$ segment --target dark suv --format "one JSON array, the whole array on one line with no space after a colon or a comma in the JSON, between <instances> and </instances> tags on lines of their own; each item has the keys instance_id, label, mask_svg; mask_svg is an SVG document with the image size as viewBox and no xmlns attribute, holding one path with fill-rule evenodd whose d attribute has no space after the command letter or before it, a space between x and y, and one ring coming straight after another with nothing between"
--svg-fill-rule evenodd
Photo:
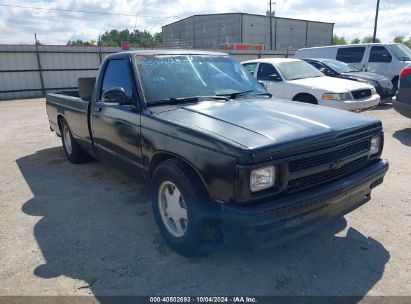
<instances>
[{"instance_id":1,"label":"dark suv","mask_svg":"<svg viewBox=\"0 0 411 304\"><path fill-rule=\"evenodd\" d=\"M396 100L392 103L395 110L401 114L406 117L411 118L411 64L410 64L400 72L399 83L397 95Z\"/></svg>"},{"instance_id":2,"label":"dark suv","mask_svg":"<svg viewBox=\"0 0 411 304\"><path fill-rule=\"evenodd\" d=\"M384 76L375 73L367 72L363 72L352 66L348 64L341 61L330 59L319 59L302 59L310 64L315 67L327 76L340 78L352 80L366 83L371 85L375 87L377 92L381 97L381 99L391 98L395 95L395 91L392 83L390 79Z\"/></svg>"}]
</instances>

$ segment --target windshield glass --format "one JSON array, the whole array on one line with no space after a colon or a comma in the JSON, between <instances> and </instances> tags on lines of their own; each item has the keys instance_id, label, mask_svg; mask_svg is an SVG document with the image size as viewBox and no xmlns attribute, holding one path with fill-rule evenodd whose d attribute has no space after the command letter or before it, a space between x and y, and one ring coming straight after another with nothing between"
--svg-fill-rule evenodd
<instances>
[{"instance_id":1,"label":"windshield glass","mask_svg":"<svg viewBox=\"0 0 411 304\"><path fill-rule=\"evenodd\" d=\"M406 46L402 44L396 44L392 45L389 45L387 46L397 59L402 61L406 61L411 60L411 50Z\"/></svg>"},{"instance_id":2,"label":"windshield glass","mask_svg":"<svg viewBox=\"0 0 411 304\"><path fill-rule=\"evenodd\" d=\"M257 94L266 93L265 89L261 86L251 74L242 67L239 63L227 56L197 55L136 55L136 64L139 71L140 79L145 97L147 103L178 98L183 98L197 96L211 96L250 91L249 94Z\"/></svg>"},{"instance_id":3,"label":"windshield glass","mask_svg":"<svg viewBox=\"0 0 411 304\"><path fill-rule=\"evenodd\" d=\"M322 60L322 62L332 69L338 73L345 73L354 72L358 72L359 70L350 65L340 61L334 60Z\"/></svg>"},{"instance_id":4,"label":"windshield glass","mask_svg":"<svg viewBox=\"0 0 411 304\"><path fill-rule=\"evenodd\" d=\"M319 77L326 76L308 63L303 61L288 61L290 62L286 62L280 63L278 64L278 68L283 76L286 80L294 80L315 77Z\"/></svg>"}]
</instances>

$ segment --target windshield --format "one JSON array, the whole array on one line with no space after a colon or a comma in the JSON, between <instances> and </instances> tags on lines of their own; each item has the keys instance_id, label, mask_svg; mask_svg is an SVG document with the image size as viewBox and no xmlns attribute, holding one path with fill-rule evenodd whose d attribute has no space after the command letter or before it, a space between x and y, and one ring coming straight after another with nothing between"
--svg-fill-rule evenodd
<instances>
[{"instance_id":1,"label":"windshield","mask_svg":"<svg viewBox=\"0 0 411 304\"><path fill-rule=\"evenodd\" d=\"M305 79L303 78L321 77L325 75L319 71L308 63L303 61L288 61L290 62L285 62L278 64L278 68L285 79L291 81L289 80Z\"/></svg>"},{"instance_id":2,"label":"windshield","mask_svg":"<svg viewBox=\"0 0 411 304\"><path fill-rule=\"evenodd\" d=\"M323 60L320 62L322 62L332 69L338 73L345 73L354 72L358 72L359 70L350 65L340 61L334 60Z\"/></svg>"},{"instance_id":3,"label":"windshield","mask_svg":"<svg viewBox=\"0 0 411 304\"><path fill-rule=\"evenodd\" d=\"M250 73L243 68L239 63L227 56L197 55L152 55L146 56L136 55L136 64L139 71L140 79L147 104L148 103L180 98L223 95L229 95L241 92L245 92L248 94L259 94L266 93L265 89L260 85Z\"/></svg>"},{"instance_id":4,"label":"windshield","mask_svg":"<svg viewBox=\"0 0 411 304\"><path fill-rule=\"evenodd\" d=\"M387 46L398 60L402 61L406 61L411 60L411 50L406 46L402 44L392 44L394 45L389 45Z\"/></svg>"}]
</instances>

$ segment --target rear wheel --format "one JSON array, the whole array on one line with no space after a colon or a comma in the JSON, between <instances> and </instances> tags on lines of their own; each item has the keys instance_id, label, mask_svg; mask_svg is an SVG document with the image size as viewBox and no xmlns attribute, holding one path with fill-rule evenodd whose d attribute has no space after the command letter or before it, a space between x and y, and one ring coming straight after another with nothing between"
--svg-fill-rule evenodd
<instances>
[{"instance_id":1,"label":"rear wheel","mask_svg":"<svg viewBox=\"0 0 411 304\"><path fill-rule=\"evenodd\" d=\"M184 256L196 256L209 251L217 245L221 237L220 225L219 224L217 214L197 174L185 163L177 159L169 159L159 164L155 170L153 175L152 192L152 204L154 216L159 229L167 244L178 253Z\"/></svg>"},{"instance_id":2,"label":"rear wheel","mask_svg":"<svg viewBox=\"0 0 411 304\"><path fill-rule=\"evenodd\" d=\"M72 135L71 131L66 121L64 119L61 123L61 134L62 142L64 150L66 157L70 162L78 164L78 163L82 163L87 161L90 160L90 156L85 152L83 150L80 145L76 142Z\"/></svg>"},{"instance_id":3,"label":"rear wheel","mask_svg":"<svg viewBox=\"0 0 411 304\"><path fill-rule=\"evenodd\" d=\"M318 102L316 98L314 96L305 94L306 95L298 95L292 99L295 101L302 102L312 104L318 104Z\"/></svg>"}]
</instances>

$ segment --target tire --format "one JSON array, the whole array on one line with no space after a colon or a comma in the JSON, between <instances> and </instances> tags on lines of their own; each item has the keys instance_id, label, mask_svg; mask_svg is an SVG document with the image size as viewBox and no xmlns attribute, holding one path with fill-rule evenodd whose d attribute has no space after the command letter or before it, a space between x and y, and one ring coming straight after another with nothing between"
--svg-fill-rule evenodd
<instances>
[{"instance_id":1,"label":"tire","mask_svg":"<svg viewBox=\"0 0 411 304\"><path fill-rule=\"evenodd\" d=\"M71 163L78 164L86 162L90 160L91 158L81 147L75 140L72 135L72 133L66 121L62 119L61 128L61 136L63 147L66 157Z\"/></svg>"},{"instance_id":2,"label":"tire","mask_svg":"<svg viewBox=\"0 0 411 304\"><path fill-rule=\"evenodd\" d=\"M166 160L158 165L154 172L152 182L152 206L155 219L161 233L167 245L182 256L190 257L200 255L210 251L218 244L221 239L221 231L217 213L207 194L201 181L195 172L185 162L175 159Z\"/></svg>"},{"instance_id":3,"label":"tire","mask_svg":"<svg viewBox=\"0 0 411 304\"><path fill-rule=\"evenodd\" d=\"M318 102L316 98L310 95L301 95L293 98L294 101L302 102L312 104L318 104Z\"/></svg>"},{"instance_id":4,"label":"tire","mask_svg":"<svg viewBox=\"0 0 411 304\"><path fill-rule=\"evenodd\" d=\"M399 79L400 78L396 77L392 80L393 87L393 91L395 92L396 95L398 89L398 85Z\"/></svg>"}]
</instances>

